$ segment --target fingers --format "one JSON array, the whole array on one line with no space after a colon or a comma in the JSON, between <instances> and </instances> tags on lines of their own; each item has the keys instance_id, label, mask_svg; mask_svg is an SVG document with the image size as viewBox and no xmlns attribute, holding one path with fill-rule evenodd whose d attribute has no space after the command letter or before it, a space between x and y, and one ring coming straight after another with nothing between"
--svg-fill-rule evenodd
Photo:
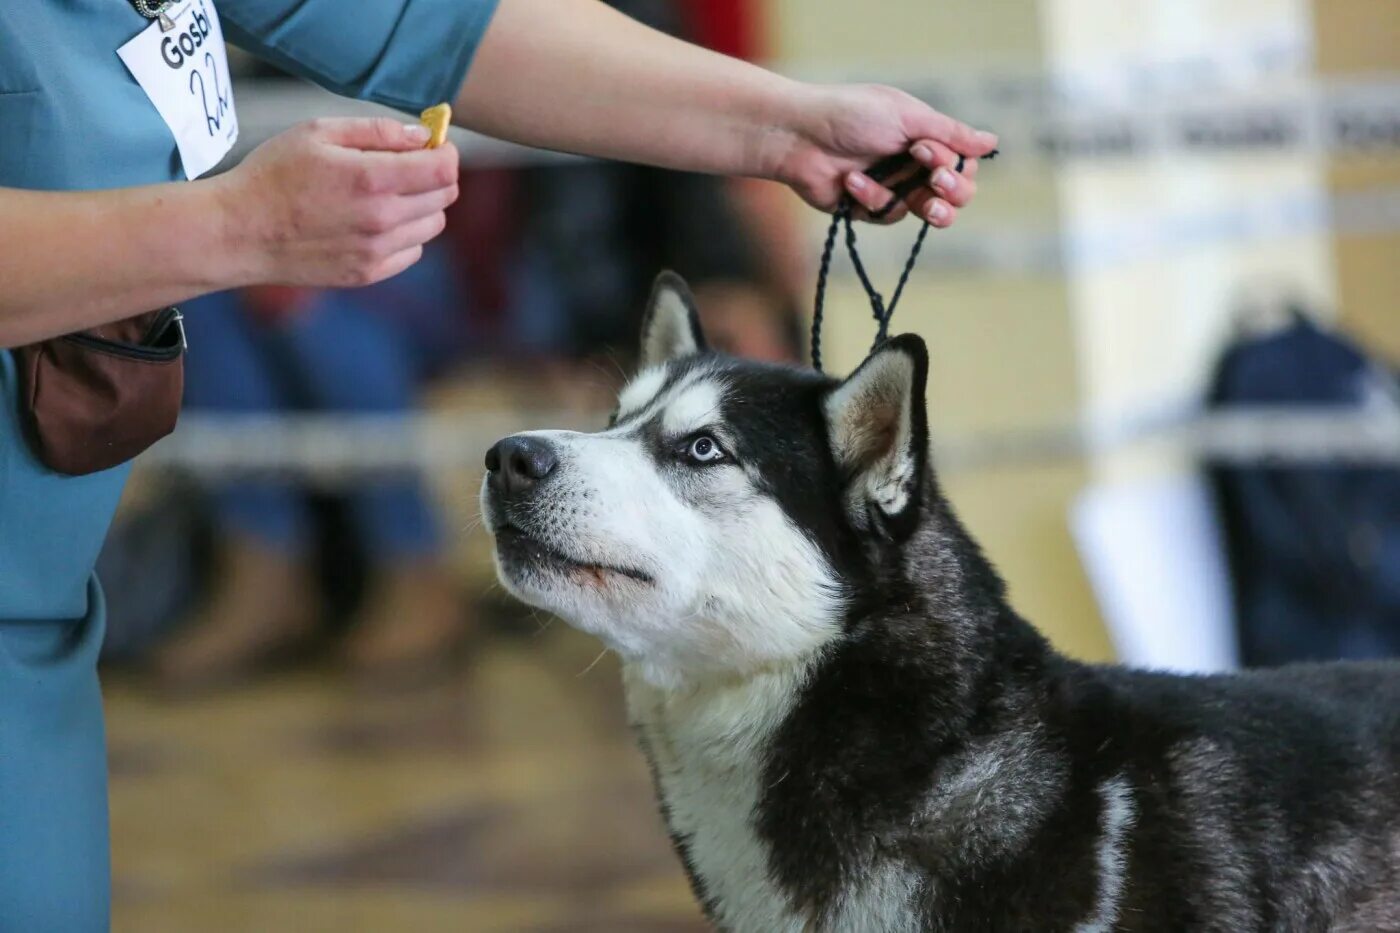
<instances>
[{"instance_id":1,"label":"fingers","mask_svg":"<svg viewBox=\"0 0 1400 933\"><path fill-rule=\"evenodd\" d=\"M939 142L925 139L915 144L911 151L916 160L932 171L930 183L937 196L953 207L963 207L973 198L977 187L971 176L976 171L976 160L964 160L955 152ZM960 173L956 167L962 161L963 168ZM969 174L969 164L973 170Z\"/></svg>"},{"instance_id":2,"label":"fingers","mask_svg":"<svg viewBox=\"0 0 1400 933\"><path fill-rule=\"evenodd\" d=\"M358 193L412 195L456 186L460 168L460 156L455 146L446 144L435 150L423 149L402 153L362 152L352 154L356 164L354 183Z\"/></svg>"},{"instance_id":3,"label":"fingers","mask_svg":"<svg viewBox=\"0 0 1400 933\"><path fill-rule=\"evenodd\" d=\"M934 193L931 188L921 188L910 195L906 200L909 212L925 220L934 227L943 228L950 226L957 219L957 209Z\"/></svg>"},{"instance_id":4,"label":"fingers","mask_svg":"<svg viewBox=\"0 0 1400 933\"><path fill-rule=\"evenodd\" d=\"M944 143L934 139L924 138L915 143L910 150L916 161L930 172L929 186L918 188L904 197L903 203L892 208L885 215L877 216L894 198L891 189L860 172L849 172L845 177L845 187L858 206L856 218L880 223L893 223L911 213L938 227L948 227L957 219L958 209L967 205L977 193L976 175L980 165L976 158L966 158Z\"/></svg>"},{"instance_id":5,"label":"fingers","mask_svg":"<svg viewBox=\"0 0 1400 933\"><path fill-rule=\"evenodd\" d=\"M910 117L916 136L939 142L964 155L976 157L985 156L997 147L998 141L996 135L990 132L978 130L920 103L918 111Z\"/></svg>"},{"instance_id":6,"label":"fingers","mask_svg":"<svg viewBox=\"0 0 1400 933\"><path fill-rule=\"evenodd\" d=\"M441 213L458 199L459 189L457 185L453 185L425 193L395 197L390 200L386 209L386 215L390 227L400 225Z\"/></svg>"},{"instance_id":7,"label":"fingers","mask_svg":"<svg viewBox=\"0 0 1400 933\"><path fill-rule=\"evenodd\" d=\"M365 201L357 215L356 232L370 236L386 234L420 219L440 214L457 199L459 190L456 184L430 192L406 196L388 196Z\"/></svg>"},{"instance_id":8,"label":"fingers","mask_svg":"<svg viewBox=\"0 0 1400 933\"><path fill-rule=\"evenodd\" d=\"M391 152L404 152L422 148L429 139L430 131L420 124L406 124L388 117L368 118L323 118L311 121L306 126L308 131L332 144L354 149Z\"/></svg>"},{"instance_id":9,"label":"fingers","mask_svg":"<svg viewBox=\"0 0 1400 933\"><path fill-rule=\"evenodd\" d=\"M445 215L440 211L401 225L377 238L374 249L380 256L392 256L406 250L421 246L436 237L444 230L446 223Z\"/></svg>"},{"instance_id":10,"label":"fingers","mask_svg":"<svg viewBox=\"0 0 1400 933\"><path fill-rule=\"evenodd\" d=\"M346 287L359 287L377 282L396 274L414 263L421 256L424 244L439 235L445 227L445 216L441 211L406 223L380 234L361 238L353 247L345 251L346 264L339 285Z\"/></svg>"},{"instance_id":11,"label":"fingers","mask_svg":"<svg viewBox=\"0 0 1400 933\"><path fill-rule=\"evenodd\" d=\"M895 197L892 191L878 183L862 172L852 171L845 176L844 183L847 191L860 208L864 209L867 217L884 209ZM898 208L890 210L892 216Z\"/></svg>"},{"instance_id":12,"label":"fingers","mask_svg":"<svg viewBox=\"0 0 1400 933\"><path fill-rule=\"evenodd\" d=\"M419 245L401 251L392 255L375 266L368 275L364 284L372 284L392 277L404 271L415 263L422 257L423 247Z\"/></svg>"},{"instance_id":13,"label":"fingers","mask_svg":"<svg viewBox=\"0 0 1400 933\"><path fill-rule=\"evenodd\" d=\"M460 156L455 146L447 144L435 149L424 149L426 129L419 125L406 125L389 118L318 119L308 124L308 130L321 140L339 148L340 154L350 166L352 186L355 194L387 194L412 195L444 189L456 185L460 167Z\"/></svg>"},{"instance_id":14,"label":"fingers","mask_svg":"<svg viewBox=\"0 0 1400 933\"><path fill-rule=\"evenodd\" d=\"M851 214L854 220L879 225L888 225L896 223L908 216L909 208L905 201L899 200L894 203L885 214L873 214L864 207L859 207Z\"/></svg>"}]
</instances>

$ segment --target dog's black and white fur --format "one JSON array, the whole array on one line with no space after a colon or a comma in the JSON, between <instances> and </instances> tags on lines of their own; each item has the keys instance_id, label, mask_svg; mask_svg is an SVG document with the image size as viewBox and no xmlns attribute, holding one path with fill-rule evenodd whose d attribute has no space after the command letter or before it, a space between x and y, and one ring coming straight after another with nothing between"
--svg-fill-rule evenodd
<instances>
[{"instance_id":1,"label":"dog's black and white fur","mask_svg":"<svg viewBox=\"0 0 1400 933\"><path fill-rule=\"evenodd\" d=\"M1058 655L1007 603L1002 582L942 498L929 461L925 405L926 347L913 335L888 340L843 382L806 370L740 361L707 352L685 284L663 274L643 330L642 371L622 393L614 423L602 433L534 432L505 439L490 454L482 507L495 536L500 577L514 594L597 636L623 658L627 700L677 850L709 919L724 931L1229 931L1400 931L1400 673L1384 665L1311 666L1233 676L1185 677L1080 664Z\"/></svg>"}]
</instances>

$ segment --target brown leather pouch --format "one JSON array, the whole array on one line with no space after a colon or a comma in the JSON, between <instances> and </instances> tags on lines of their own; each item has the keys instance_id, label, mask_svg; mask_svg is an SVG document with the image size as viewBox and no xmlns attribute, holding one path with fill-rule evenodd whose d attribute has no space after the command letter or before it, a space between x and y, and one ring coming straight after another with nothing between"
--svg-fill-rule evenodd
<instances>
[{"instance_id":1,"label":"brown leather pouch","mask_svg":"<svg viewBox=\"0 0 1400 933\"><path fill-rule=\"evenodd\" d=\"M173 307L85 331L61 336L14 350L20 379L22 413L30 443L41 462L61 474L82 475L108 469L134 457L174 430L182 397L185 341L181 313Z\"/></svg>"}]
</instances>

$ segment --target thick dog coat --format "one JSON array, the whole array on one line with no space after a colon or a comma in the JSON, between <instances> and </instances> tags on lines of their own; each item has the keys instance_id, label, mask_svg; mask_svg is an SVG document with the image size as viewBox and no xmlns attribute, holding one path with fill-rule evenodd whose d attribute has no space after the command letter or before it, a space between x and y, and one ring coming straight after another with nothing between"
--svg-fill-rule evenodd
<instances>
[{"instance_id":1,"label":"thick dog coat","mask_svg":"<svg viewBox=\"0 0 1400 933\"><path fill-rule=\"evenodd\" d=\"M907 334L884 343L844 382L806 370L739 361L708 352L685 284L663 273L642 331L641 373L622 391L612 425L602 433L532 432L503 439L490 452L481 505L495 537L499 574L512 593L599 637L623 659L628 705L677 852L712 923L734 933L946 931L1222 931L1400 931L1400 672L1387 665L1321 665L1217 677L1187 677L1080 664L1060 656L1008 605L1002 582L941 496L928 454L925 345Z\"/></svg>"}]
</instances>

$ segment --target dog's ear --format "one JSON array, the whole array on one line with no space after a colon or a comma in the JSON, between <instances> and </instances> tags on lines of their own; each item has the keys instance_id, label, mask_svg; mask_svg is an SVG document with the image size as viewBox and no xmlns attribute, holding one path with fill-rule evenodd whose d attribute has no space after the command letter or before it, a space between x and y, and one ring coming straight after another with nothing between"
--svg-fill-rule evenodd
<instances>
[{"instance_id":1,"label":"dog's ear","mask_svg":"<svg viewBox=\"0 0 1400 933\"><path fill-rule=\"evenodd\" d=\"M928 452L926 389L928 362L927 348L919 336L904 334L882 343L845 381L831 390L824 403L833 455L847 479L852 503L879 516L880 523L897 537L907 533L917 521Z\"/></svg>"},{"instance_id":2,"label":"dog's ear","mask_svg":"<svg viewBox=\"0 0 1400 933\"><path fill-rule=\"evenodd\" d=\"M639 359L642 370L675 359L704 351L707 347L701 328L694 298L687 283L677 273L667 270L660 273L655 280L642 325Z\"/></svg>"}]
</instances>

